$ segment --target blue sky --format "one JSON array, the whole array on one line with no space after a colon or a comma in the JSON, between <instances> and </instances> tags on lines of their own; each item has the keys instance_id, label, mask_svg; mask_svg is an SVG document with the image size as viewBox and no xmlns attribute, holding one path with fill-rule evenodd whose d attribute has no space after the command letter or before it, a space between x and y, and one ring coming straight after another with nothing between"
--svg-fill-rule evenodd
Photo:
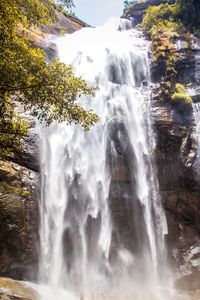
<instances>
[{"instance_id":1,"label":"blue sky","mask_svg":"<svg viewBox=\"0 0 200 300\"><path fill-rule=\"evenodd\" d=\"M94 26L103 25L109 18L114 17L119 17L122 15L123 9L123 0L74 0L75 7L74 11L78 17L90 25Z\"/></svg>"}]
</instances>

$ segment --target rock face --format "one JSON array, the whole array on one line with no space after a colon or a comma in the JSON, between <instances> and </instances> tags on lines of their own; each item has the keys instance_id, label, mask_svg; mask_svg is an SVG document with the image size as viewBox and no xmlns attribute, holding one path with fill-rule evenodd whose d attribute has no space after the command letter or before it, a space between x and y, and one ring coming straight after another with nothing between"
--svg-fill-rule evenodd
<instances>
[{"instance_id":1,"label":"rock face","mask_svg":"<svg viewBox=\"0 0 200 300\"><path fill-rule=\"evenodd\" d=\"M168 222L168 228L169 232L167 237L167 241L170 258L174 265L174 258L181 272L189 274L193 268L199 268L198 262L195 267L191 260L197 258L196 251L192 251L200 246L200 183L197 163L197 148L193 133L193 119L191 114L184 116L179 112L174 110L173 107L165 105L159 102L159 99L154 98L154 102L153 115L155 123L155 129L157 133L157 140L156 161L158 168L158 175L160 186L160 191Z\"/></svg>"},{"instance_id":2,"label":"rock face","mask_svg":"<svg viewBox=\"0 0 200 300\"><path fill-rule=\"evenodd\" d=\"M111 180L109 198L110 208L113 226L113 229L111 259L114 260L120 244L124 245L126 249L135 253L138 251L138 238L135 225L136 223L138 228L142 222L136 220L140 215L141 208L137 200L134 205L132 199L135 199L137 193L135 189L136 186L131 169L134 168L133 163L133 158L134 154L132 148L131 150L130 142L127 131L123 123L110 122L110 127L109 134L110 140L107 151L108 151L108 164L110 168L111 176ZM135 223L133 221L135 218Z\"/></svg>"},{"instance_id":3,"label":"rock face","mask_svg":"<svg viewBox=\"0 0 200 300\"><path fill-rule=\"evenodd\" d=\"M168 253L171 264L175 271L179 269L179 280L177 280L177 288L193 290L199 289L200 271L200 165L198 155L197 142L195 139L195 127L193 113L191 109L184 112L180 112L171 105L162 102L159 97L155 88L155 93L152 97L152 117L157 138L157 148L155 154L161 196L167 217L168 227L168 233L166 240L168 247ZM200 101L199 93L200 71L198 60L200 56L200 44L198 39L194 37L190 49L182 37L178 37L176 43L177 52L179 56L176 68L178 70L176 81L186 84L192 84L193 90L192 98L194 103ZM132 18L135 25L141 22L145 11L149 5L157 5L168 1L149 1L142 3L135 3L124 13L124 17ZM156 84L161 78L163 74L164 68L161 61L152 61L151 66L151 75L152 81Z\"/></svg>"},{"instance_id":4,"label":"rock face","mask_svg":"<svg viewBox=\"0 0 200 300\"><path fill-rule=\"evenodd\" d=\"M0 161L0 222L1 226L0 235L0 268L1 276L4 276L21 279L26 278L29 273L29 277L34 277L35 266L37 265L37 250L35 241L39 239L37 238L38 230L38 211L37 206L35 185L37 176L36 173L15 163L9 162L4 162Z\"/></svg>"},{"instance_id":5,"label":"rock face","mask_svg":"<svg viewBox=\"0 0 200 300\"><path fill-rule=\"evenodd\" d=\"M56 21L54 24L42 26L42 28L41 28L44 33L53 34L54 36L61 35L65 33L72 33L84 27L89 27L89 25L84 22L76 17L69 15L63 14L62 12L56 11Z\"/></svg>"},{"instance_id":6,"label":"rock face","mask_svg":"<svg viewBox=\"0 0 200 300\"><path fill-rule=\"evenodd\" d=\"M153 116L157 140L156 162L158 169L158 175L160 186L160 191L164 207L166 212L169 232L167 238L169 257L173 266L179 269L180 278L177 282L177 286L186 289L199 289L200 269L200 169L197 144L195 137L195 126L193 113L192 109L181 112L176 109L170 104L165 104L161 102L158 95L153 95ZM199 102L199 83L197 75L197 57L199 53L198 41L194 39L193 43L194 47L189 51L184 45L177 50L180 59L177 63L177 81L185 84L192 83L193 88L196 93L192 98L194 102ZM152 67L152 78L154 82L160 79L162 75L162 64L153 62Z\"/></svg>"}]
</instances>

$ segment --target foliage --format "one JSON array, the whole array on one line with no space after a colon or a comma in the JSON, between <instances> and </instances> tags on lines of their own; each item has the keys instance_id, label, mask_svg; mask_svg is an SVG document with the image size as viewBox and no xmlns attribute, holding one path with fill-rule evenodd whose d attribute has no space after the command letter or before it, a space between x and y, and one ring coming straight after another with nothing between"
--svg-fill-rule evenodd
<instances>
[{"instance_id":1,"label":"foliage","mask_svg":"<svg viewBox=\"0 0 200 300\"><path fill-rule=\"evenodd\" d=\"M22 150L21 139L22 136L26 134L28 127L28 123L24 120L18 116L15 115L15 114L11 117L6 118L5 116L1 118L0 123L0 147L1 151L0 156L1 158L8 157L12 157L15 151L16 152Z\"/></svg>"},{"instance_id":2,"label":"foliage","mask_svg":"<svg viewBox=\"0 0 200 300\"><path fill-rule=\"evenodd\" d=\"M30 191L26 190L22 190L22 195L21 193L22 197L27 198L31 195Z\"/></svg>"},{"instance_id":3,"label":"foliage","mask_svg":"<svg viewBox=\"0 0 200 300\"><path fill-rule=\"evenodd\" d=\"M123 4L124 2L124 6L123 13L127 14L125 13L127 13L129 9L135 1L125 0L124 0Z\"/></svg>"},{"instance_id":4,"label":"foliage","mask_svg":"<svg viewBox=\"0 0 200 300\"><path fill-rule=\"evenodd\" d=\"M24 105L25 109L29 109L34 115L50 124L53 120L80 123L86 129L99 119L93 112L87 112L77 104L76 100L83 94L93 95L95 89L88 86L86 82L80 78L74 76L72 68L56 60L47 63L44 52L39 49L32 49L31 43L27 37L19 36L19 23L25 28L30 28L30 26L37 26L41 24L45 24L54 20L55 14L52 0L1 0L0 3L0 104L0 137L1 157L11 156L16 149L20 149L20 137L25 134L27 129L27 124L15 114L15 102L18 101ZM71 1L64 1L64 5L70 5Z\"/></svg>"},{"instance_id":5,"label":"foliage","mask_svg":"<svg viewBox=\"0 0 200 300\"><path fill-rule=\"evenodd\" d=\"M173 100L171 101L178 102L184 102L186 104L192 105L190 104L192 104L192 100L190 96L184 93L179 93L177 92L173 94L171 98Z\"/></svg>"},{"instance_id":6,"label":"foliage","mask_svg":"<svg viewBox=\"0 0 200 300\"><path fill-rule=\"evenodd\" d=\"M151 37L159 31L166 32L177 31L181 26L182 25L178 22L176 20L175 22L178 11L177 10L177 5L173 4L172 5L168 4L160 4L162 5L154 6L149 6L144 17L142 22L141 27L148 36Z\"/></svg>"},{"instance_id":7,"label":"foliage","mask_svg":"<svg viewBox=\"0 0 200 300\"><path fill-rule=\"evenodd\" d=\"M163 32L162 30L158 30L158 32L154 33L152 36L152 47L154 58L158 59L162 58L167 60L171 63L172 62L173 63L176 61L177 57L176 49L171 37L171 32Z\"/></svg>"},{"instance_id":8,"label":"foliage","mask_svg":"<svg viewBox=\"0 0 200 300\"><path fill-rule=\"evenodd\" d=\"M200 1L198 0L177 0L178 14L179 17L182 22L186 27L187 28L195 33L199 32L200 28L200 20L199 16L200 6Z\"/></svg>"},{"instance_id":9,"label":"foliage","mask_svg":"<svg viewBox=\"0 0 200 300\"><path fill-rule=\"evenodd\" d=\"M199 16L200 6L200 0L176 0L175 4L163 4L156 6L150 6L147 11L143 20L142 27L145 32L150 36L155 29L156 28L162 28L166 30L178 30L185 28L195 33L200 31L200 20Z\"/></svg>"},{"instance_id":10,"label":"foliage","mask_svg":"<svg viewBox=\"0 0 200 300\"><path fill-rule=\"evenodd\" d=\"M65 14L66 15L74 15L75 17L75 13L72 10L75 6L72 0L57 0L54 4L55 9Z\"/></svg>"},{"instance_id":11,"label":"foliage","mask_svg":"<svg viewBox=\"0 0 200 300\"><path fill-rule=\"evenodd\" d=\"M176 67L179 56L176 49L175 42L176 38L181 34L184 38L188 45L188 52L192 46L191 34L184 32L184 25L181 19L181 4L182 0L178 0L173 4L169 4L167 3L156 6L150 6L147 10L142 23L140 27L144 30L145 34L152 39L152 51L154 60L162 61L164 72L160 82L160 95L162 100L170 102L170 101L178 107L184 108L192 103L192 99L187 93L186 87L176 82L176 76L177 72Z\"/></svg>"},{"instance_id":12,"label":"foliage","mask_svg":"<svg viewBox=\"0 0 200 300\"><path fill-rule=\"evenodd\" d=\"M124 8L128 8L130 5L134 3L134 1L124 0Z\"/></svg>"},{"instance_id":13,"label":"foliage","mask_svg":"<svg viewBox=\"0 0 200 300\"><path fill-rule=\"evenodd\" d=\"M171 98L173 102L184 102L186 104L190 105L192 104L192 100L190 96L187 93L186 87L183 84L177 83L175 87L175 91L172 96Z\"/></svg>"},{"instance_id":14,"label":"foliage","mask_svg":"<svg viewBox=\"0 0 200 300\"><path fill-rule=\"evenodd\" d=\"M178 93L186 94L187 91L186 88L183 84L177 83L175 87L175 92Z\"/></svg>"},{"instance_id":15,"label":"foliage","mask_svg":"<svg viewBox=\"0 0 200 300\"><path fill-rule=\"evenodd\" d=\"M75 6L73 2L73 0L57 0L57 2L58 4L64 6L62 7L71 8Z\"/></svg>"}]
</instances>

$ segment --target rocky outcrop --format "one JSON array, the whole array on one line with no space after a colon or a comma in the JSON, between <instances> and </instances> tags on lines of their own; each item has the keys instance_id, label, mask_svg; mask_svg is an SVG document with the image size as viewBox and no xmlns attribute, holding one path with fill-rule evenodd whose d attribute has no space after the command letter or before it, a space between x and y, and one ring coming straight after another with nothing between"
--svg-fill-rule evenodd
<instances>
[{"instance_id":1,"label":"rocky outcrop","mask_svg":"<svg viewBox=\"0 0 200 300\"><path fill-rule=\"evenodd\" d=\"M78 18L74 16L68 15L65 13L61 13L63 12L56 11L56 20L53 24L41 26L42 33L43 32L47 34L52 34L55 36L62 35L68 33L72 33L84 27L89 27L89 25Z\"/></svg>"},{"instance_id":2,"label":"rocky outcrop","mask_svg":"<svg viewBox=\"0 0 200 300\"><path fill-rule=\"evenodd\" d=\"M0 299L3 300L35 300L39 299L39 297L38 293L27 284L24 282L17 281L6 278L0 278Z\"/></svg>"}]
</instances>

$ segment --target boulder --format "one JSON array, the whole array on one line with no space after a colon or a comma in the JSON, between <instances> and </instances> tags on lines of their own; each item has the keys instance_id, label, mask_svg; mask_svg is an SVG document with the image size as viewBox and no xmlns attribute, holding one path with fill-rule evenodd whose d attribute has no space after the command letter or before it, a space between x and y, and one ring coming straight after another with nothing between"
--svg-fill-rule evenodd
<instances>
[{"instance_id":1,"label":"boulder","mask_svg":"<svg viewBox=\"0 0 200 300\"><path fill-rule=\"evenodd\" d=\"M0 278L0 299L3 300L36 300L40 297L39 296L35 290L30 287L27 283L6 278Z\"/></svg>"}]
</instances>

